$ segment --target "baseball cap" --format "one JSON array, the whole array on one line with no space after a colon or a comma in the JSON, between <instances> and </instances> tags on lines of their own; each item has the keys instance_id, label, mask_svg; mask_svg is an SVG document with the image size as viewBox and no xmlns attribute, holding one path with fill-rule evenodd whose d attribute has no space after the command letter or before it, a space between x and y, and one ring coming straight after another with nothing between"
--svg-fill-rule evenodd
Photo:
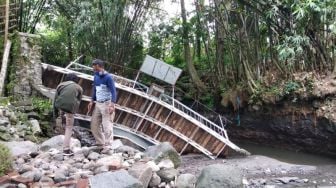
<instances>
[{"instance_id":1,"label":"baseball cap","mask_svg":"<svg viewBox=\"0 0 336 188\"><path fill-rule=\"evenodd\" d=\"M104 65L104 61L99 59L95 59L92 61L92 65L98 65L103 67Z\"/></svg>"}]
</instances>

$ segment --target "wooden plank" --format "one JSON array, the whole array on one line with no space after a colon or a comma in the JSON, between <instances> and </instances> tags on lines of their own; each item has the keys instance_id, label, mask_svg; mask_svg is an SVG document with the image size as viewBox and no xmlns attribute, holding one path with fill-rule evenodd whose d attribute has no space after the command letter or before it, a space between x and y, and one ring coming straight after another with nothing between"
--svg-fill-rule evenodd
<instances>
[{"instance_id":1,"label":"wooden plank","mask_svg":"<svg viewBox=\"0 0 336 188\"><path fill-rule=\"evenodd\" d=\"M212 135L210 134L204 134L206 135L204 140L202 140L204 141L199 143L199 144L204 147L206 147L206 146L211 138L212 138Z\"/></svg>"},{"instance_id":2,"label":"wooden plank","mask_svg":"<svg viewBox=\"0 0 336 188\"><path fill-rule=\"evenodd\" d=\"M223 143L219 143L215 148L213 151L213 153L218 155L219 154L222 152L222 148L226 146L227 145Z\"/></svg>"},{"instance_id":3,"label":"wooden plank","mask_svg":"<svg viewBox=\"0 0 336 188\"><path fill-rule=\"evenodd\" d=\"M7 76L7 70L9 58L9 56L11 45L12 44L10 40L7 40L6 46L5 47L5 51L4 51L2 63L0 75L0 95L1 97L4 91L5 81L5 80Z\"/></svg>"}]
</instances>

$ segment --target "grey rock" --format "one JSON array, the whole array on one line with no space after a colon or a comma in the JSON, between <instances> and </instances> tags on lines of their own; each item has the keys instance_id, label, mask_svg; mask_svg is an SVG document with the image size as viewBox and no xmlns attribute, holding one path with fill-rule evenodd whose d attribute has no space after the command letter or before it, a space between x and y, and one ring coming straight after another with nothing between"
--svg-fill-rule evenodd
<instances>
[{"instance_id":1,"label":"grey rock","mask_svg":"<svg viewBox=\"0 0 336 188\"><path fill-rule=\"evenodd\" d=\"M97 167L94 172L94 174L98 174L102 173L107 172L109 171L108 166L104 165L103 166Z\"/></svg>"},{"instance_id":2,"label":"grey rock","mask_svg":"<svg viewBox=\"0 0 336 188\"><path fill-rule=\"evenodd\" d=\"M127 168L131 166L127 161L125 161L122 163L122 167L123 167Z\"/></svg>"},{"instance_id":3,"label":"grey rock","mask_svg":"<svg viewBox=\"0 0 336 188\"><path fill-rule=\"evenodd\" d=\"M99 154L95 152L92 152L88 155L88 159L93 160L97 160L98 159L100 155Z\"/></svg>"},{"instance_id":4,"label":"grey rock","mask_svg":"<svg viewBox=\"0 0 336 188\"><path fill-rule=\"evenodd\" d=\"M123 161L123 157L119 155L111 155L113 156L109 156L101 158L98 160L97 160L96 164L99 165L106 165L106 166L110 165L115 167L116 168L120 168L122 165Z\"/></svg>"},{"instance_id":5,"label":"grey rock","mask_svg":"<svg viewBox=\"0 0 336 188\"><path fill-rule=\"evenodd\" d=\"M17 117L16 117L14 112L12 112L9 114L9 118L10 122L13 122L11 123L16 124L18 120Z\"/></svg>"},{"instance_id":6,"label":"grey rock","mask_svg":"<svg viewBox=\"0 0 336 188\"><path fill-rule=\"evenodd\" d=\"M26 172L31 171L34 169L32 166L25 164L23 164L18 170L19 173L22 174Z\"/></svg>"},{"instance_id":7,"label":"grey rock","mask_svg":"<svg viewBox=\"0 0 336 188\"><path fill-rule=\"evenodd\" d=\"M4 126L0 125L0 133L4 133L8 131L7 130L8 128ZM1 120L0 119L0 121L1 121Z\"/></svg>"},{"instance_id":8,"label":"grey rock","mask_svg":"<svg viewBox=\"0 0 336 188\"><path fill-rule=\"evenodd\" d=\"M21 164L25 163L25 160L22 158L17 158L16 161L17 164Z\"/></svg>"},{"instance_id":9,"label":"grey rock","mask_svg":"<svg viewBox=\"0 0 336 188\"><path fill-rule=\"evenodd\" d=\"M109 188L113 187L124 188L143 188L143 185L136 179L132 176L128 174L129 173L125 170L118 170L120 171L102 173L89 178L89 183L90 181L91 188Z\"/></svg>"},{"instance_id":10,"label":"grey rock","mask_svg":"<svg viewBox=\"0 0 336 188\"><path fill-rule=\"evenodd\" d=\"M166 182L161 182L163 183L160 183L158 187L161 188L165 188L167 186Z\"/></svg>"},{"instance_id":11,"label":"grey rock","mask_svg":"<svg viewBox=\"0 0 336 188\"><path fill-rule=\"evenodd\" d=\"M6 126L10 125L9 119L5 117L2 117L0 120L0 126L3 127L8 127ZM6 128L5 131L7 131Z\"/></svg>"},{"instance_id":12,"label":"grey rock","mask_svg":"<svg viewBox=\"0 0 336 188\"><path fill-rule=\"evenodd\" d=\"M35 157L38 159L49 159L51 155L49 154L51 153L41 153L37 156Z\"/></svg>"},{"instance_id":13,"label":"grey rock","mask_svg":"<svg viewBox=\"0 0 336 188\"><path fill-rule=\"evenodd\" d=\"M43 164L42 163L41 168L44 170L49 170L50 168L50 164L45 164L47 163Z\"/></svg>"},{"instance_id":14,"label":"grey rock","mask_svg":"<svg viewBox=\"0 0 336 188\"><path fill-rule=\"evenodd\" d=\"M169 159L174 163L174 167L176 168L180 166L181 162L181 158L180 156L172 145L168 142L165 142L161 143L159 145L153 146L148 147L148 148L145 153L146 156L151 157L155 160L156 163L158 163L163 160L165 159Z\"/></svg>"},{"instance_id":15,"label":"grey rock","mask_svg":"<svg viewBox=\"0 0 336 188\"><path fill-rule=\"evenodd\" d=\"M31 125L31 127L33 134L40 133L41 133L41 129L39 123L36 119L33 119L29 120L29 121Z\"/></svg>"},{"instance_id":16,"label":"grey rock","mask_svg":"<svg viewBox=\"0 0 336 188\"><path fill-rule=\"evenodd\" d=\"M176 183L176 186L179 188L194 188L197 180L196 176L195 176L192 174L180 174L182 175L178 176Z\"/></svg>"},{"instance_id":17,"label":"grey rock","mask_svg":"<svg viewBox=\"0 0 336 188\"><path fill-rule=\"evenodd\" d=\"M85 158L84 154L82 153L78 154L74 154L76 155L72 158L76 161L74 162L83 162L83 161Z\"/></svg>"},{"instance_id":18,"label":"grey rock","mask_svg":"<svg viewBox=\"0 0 336 188\"><path fill-rule=\"evenodd\" d=\"M163 160L158 163L158 166L161 170L162 168L165 169L174 168L174 164L170 159L167 159Z\"/></svg>"},{"instance_id":19,"label":"grey rock","mask_svg":"<svg viewBox=\"0 0 336 188\"><path fill-rule=\"evenodd\" d=\"M39 152L32 152L29 154L31 158L34 158L39 155Z\"/></svg>"},{"instance_id":20,"label":"grey rock","mask_svg":"<svg viewBox=\"0 0 336 188\"><path fill-rule=\"evenodd\" d=\"M174 181L176 176L178 175L178 171L175 169L162 169L158 171L157 174L159 177L160 175L161 180L165 182L167 182Z\"/></svg>"},{"instance_id":21,"label":"grey rock","mask_svg":"<svg viewBox=\"0 0 336 188\"><path fill-rule=\"evenodd\" d=\"M66 175L62 172L56 172L54 178L54 182L57 183L62 182L66 180Z\"/></svg>"},{"instance_id":22,"label":"grey rock","mask_svg":"<svg viewBox=\"0 0 336 188\"><path fill-rule=\"evenodd\" d=\"M161 182L161 178L155 173L153 173L152 177L149 183L149 187L155 187L159 186Z\"/></svg>"},{"instance_id":23,"label":"grey rock","mask_svg":"<svg viewBox=\"0 0 336 188\"><path fill-rule=\"evenodd\" d=\"M40 180L42 176L42 172L41 171L37 169L33 169L32 171L29 171L22 174L21 176L29 179L35 182L39 181Z\"/></svg>"},{"instance_id":24,"label":"grey rock","mask_svg":"<svg viewBox=\"0 0 336 188\"><path fill-rule=\"evenodd\" d=\"M148 187L150 181L152 177L153 172L151 167L149 165L142 163L137 163L133 165L128 171L129 174L136 178L141 182L144 187Z\"/></svg>"},{"instance_id":25,"label":"grey rock","mask_svg":"<svg viewBox=\"0 0 336 188\"><path fill-rule=\"evenodd\" d=\"M152 168L153 172L156 172L160 170L160 166L159 168L158 165L154 164L156 163L152 161L148 161L146 164L150 166Z\"/></svg>"},{"instance_id":26,"label":"grey rock","mask_svg":"<svg viewBox=\"0 0 336 188\"><path fill-rule=\"evenodd\" d=\"M90 162L85 164L81 167L84 169L93 169L95 166L93 162Z\"/></svg>"},{"instance_id":27,"label":"grey rock","mask_svg":"<svg viewBox=\"0 0 336 188\"><path fill-rule=\"evenodd\" d=\"M92 171L82 171L78 174L80 174L81 178L88 178L94 175Z\"/></svg>"},{"instance_id":28,"label":"grey rock","mask_svg":"<svg viewBox=\"0 0 336 188\"><path fill-rule=\"evenodd\" d=\"M204 168L203 169L198 179L196 184L196 188L213 188L222 187L239 188L243 187L242 180L242 172L238 169L234 167L218 164L214 164L216 165L211 165Z\"/></svg>"},{"instance_id":29,"label":"grey rock","mask_svg":"<svg viewBox=\"0 0 336 188\"><path fill-rule=\"evenodd\" d=\"M116 151L118 153L122 153L127 154L133 156L135 155L135 153L139 152L139 151L129 146L127 146L123 145L123 146L117 148Z\"/></svg>"},{"instance_id":30,"label":"grey rock","mask_svg":"<svg viewBox=\"0 0 336 188\"><path fill-rule=\"evenodd\" d=\"M81 150L81 152L84 156L85 157L87 158L90 153L90 149L86 147L83 147Z\"/></svg>"},{"instance_id":31,"label":"grey rock","mask_svg":"<svg viewBox=\"0 0 336 188\"><path fill-rule=\"evenodd\" d=\"M12 135L16 133L17 129L16 131L16 128L12 127L10 127L8 132Z\"/></svg>"},{"instance_id":32,"label":"grey rock","mask_svg":"<svg viewBox=\"0 0 336 188\"><path fill-rule=\"evenodd\" d=\"M63 146L64 135L59 135L54 137L53 137L49 139L42 143L40 148L42 151L46 151L52 148L59 149L57 150L62 150ZM70 147L72 149L76 148L77 147L81 147L80 141L77 139L71 138Z\"/></svg>"},{"instance_id":33,"label":"grey rock","mask_svg":"<svg viewBox=\"0 0 336 188\"><path fill-rule=\"evenodd\" d=\"M24 154L28 154L32 152L37 152L38 150L38 145L30 141L13 141L11 142L0 142L1 143L8 147L10 149L12 156L16 157L17 156Z\"/></svg>"},{"instance_id":34,"label":"grey rock","mask_svg":"<svg viewBox=\"0 0 336 188\"><path fill-rule=\"evenodd\" d=\"M83 166L83 164L79 162L77 164L76 162L73 166L76 168L81 169Z\"/></svg>"},{"instance_id":35,"label":"grey rock","mask_svg":"<svg viewBox=\"0 0 336 188\"><path fill-rule=\"evenodd\" d=\"M26 188L28 187L24 184L21 183L16 186L19 188Z\"/></svg>"},{"instance_id":36,"label":"grey rock","mask_svg":"<svg viewBox=\"0 0 336 188\"><path fill-rule=\"evenodd\" d=\"M123 146L123 142L122 144L121 140L117 139L118 140L114 140L111 145L110 148L114 150L115 149L119 148L119 147Z\"/></svg>"},{"instance_id":37,"label":"grey rock","mask_svg":"<svg viewBox=\"0 0 336 188\"><path fill-rule=\"evenodd\" d=\"M0 134L0 140L6 141L10 141L12 137L11 135L7 133L2 133L4 134Z\"/></svg>"},{"instance_id":38,"label":"grey rock","mask_svg":"<svg viewBox=\"0 0 336 188\"><path fill-rule=\"evenodd\" d=\"M55 154L53 157L54 160L59 161L63 161L64 160L64 156L63 153L57 153L59 154Z\"/></svg>"},{"instance_id":39,"label":"grey rock","mask_svg":"<svg viewBox=\"0 0 336 188\"><path fill-rule=\"evenodd\" d=\"M138 154L137 152L134 156L134 160L138 161L139 160L141 159L144 154L140 152Z\"/></svg>"}]
</instances>

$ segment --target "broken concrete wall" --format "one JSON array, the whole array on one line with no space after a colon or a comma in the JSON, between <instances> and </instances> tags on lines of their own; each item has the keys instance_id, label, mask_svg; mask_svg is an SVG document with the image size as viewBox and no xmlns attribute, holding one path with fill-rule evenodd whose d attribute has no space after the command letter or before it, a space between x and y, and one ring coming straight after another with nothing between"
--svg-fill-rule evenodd
<instances>
[{"instance_id":1,"label":"broken concrete wall","mask_svg":"<svg viewBox=\"0 0 336 188\"><path fill-rule=\"evenodd\" d=\"M17 100L24 100L29 99L33 95L39 94L34 90L34 85L42 84L41 49L39 45L40 36L36 35L21 33L17 33L15 37L12 53L12 60L9 71L8 88L8 95L13 97Z\"/></svg>"}]
</instances>

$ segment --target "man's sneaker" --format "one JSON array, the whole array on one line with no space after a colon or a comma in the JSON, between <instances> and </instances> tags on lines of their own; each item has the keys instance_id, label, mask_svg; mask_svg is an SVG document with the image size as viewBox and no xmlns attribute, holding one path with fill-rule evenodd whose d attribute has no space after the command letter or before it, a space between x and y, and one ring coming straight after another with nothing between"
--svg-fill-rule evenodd
<instances>
[{"instance_id":1,"label":"man's sneaker","mask_svg":"<svg viewBox=\"0 0 336 188\"><path fill-rule=\"evenodd\" d=\"M66 149L68 150L63 150L63 155L66 156L70 156L74 154L70 149Z\"/></svg>"}]
</instances>

